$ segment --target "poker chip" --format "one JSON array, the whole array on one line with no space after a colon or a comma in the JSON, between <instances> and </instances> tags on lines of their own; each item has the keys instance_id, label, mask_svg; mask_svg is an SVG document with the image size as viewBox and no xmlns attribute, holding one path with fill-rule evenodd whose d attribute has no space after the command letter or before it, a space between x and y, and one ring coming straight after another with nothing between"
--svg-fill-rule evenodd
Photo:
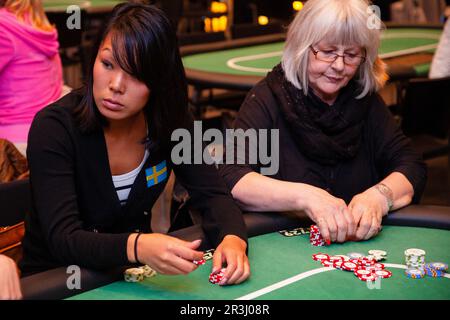
<instances>
[{"instance_id":1,"label":"poker chip","mask_svg":"<svg viewBox=\"0 0 450 320\"><path fill-rule=\"evenodd\" d=\"M415 248L412 248L405 250L404 254L407 256L425 256L426 252L424 250Z\"/></svg>"},{"instance_id":2,"label":"poker chip","mask_svg":"<svg viewBox=\"0 0 450 320\"><path fill-rule=\"evenodd\" d=\"M124 271L124 280L127 282L139 282L144 280L144 270L140 268L129 268Z\"/></svg>"},{"instance_id":3,"label":"poker chip","mask_svg":"<svg viewBox=\"0 0 450 320\"><path fill-rule=\"evenodd\" d=\"M357 259L365 256L364 255L364 254L357 252L350 252L352 253L347 253L347 256L351 259Z\"/></svg>"},{"instance_id":4,"label":"poker chip","mask_svg":"<svg viewBox=\"0 0 450 320\"><path fill-rule=\"evenodd\" d=\"M209 282L213 284L218 284L223 279L225 272L226 269L224 268L222 268L219 272L214 274L212 272L209 277Z\"/></svg>"},{"instance_id":5,"label":"poker chip","mask_svg":"<svg viewBox=\"0 0 450 320\"><path fill-rule=\"evenodd\" d=\"M310 244L314 246L324 246L326 243L323 238L317 225L311 225L310 230Z\"/></svg>"},{"instance_id":6,"label":"poker chip","mask_svg":"<svg viewBox=\"0 0 450 320\"><path fill-rule=\"evenodd\" d=\"M431 268L425 268L425 274L428 276L436 278L439 277L443 277L445 274L445 272L440 270L436 270Z\"/></svg>"},{"instance_id":7,"label":"poker chip","mask_svg":"<svg viewBox=\"0 0 450 320\"><path fill-rule=\"evenodd\" d=\"M329 256L329 260L333 262L338 261L344 261L342 257L340 256L332 255L334 256Z\"/></svg>"},{"instance_id":8,"label":"poker chip","mask_svg":"<svg viewBox=\"0 0 450 320\"><path fill-rule=\"evenodd\" d=\"M448 264L441 262L430 262L428 265L429 268L440 271L447 271L448 269Z\"/></svg>"},{"instance_id":9,"label":"poker chip","mask_svg":"<svg viewBox=\"0 0 450 320\"><path fill-rule=\"evenodd\" d=\"M420 269L411 269L409 268L405 270L405 275L409 278L416 279L420 279L424 277L425 275L425 274L424 270Z\"/></svg>"},{"instance_id":10,"label":"poker chip","mask_svg":"<svg viewBox=\"0 0 450 320\"><path fill-rule=\"evenodd\" d=\"M377 277L386 278L390 278L392 276L392 272L388 270L375 270L374 273Z\"/></svg>"},{"instance_id":11,"label":"poker chip","mask_svg":"<svg viewBox=\"0 0 450 320\"><path fill-rule=\"evenodd\" d=\"M425 264L425 256L426 252L424 250L416 248L409 248L411 249L407 249L404 251L405 259L405 263L408 269L423 269Z\"/></svg>"},{"instance_id":12,"label":"poker chip","mask_svg":"<svg viewBox=\"0 0 450 320\"><path fill-rule=\"evenodd\" d=\"M204 265L206 262L206 260L202 259L200 260L193 260L193 263L196 265L201 266L199 265Z\"/></svg>"},{"instance_id":13,"label":"poker chip","mask_svg":"<svg viewBox=\"0 0 450 320\"><path fill-rule=\"evenodd\" d=\"M341 257L343 261L349 261L350 259L351 258L346 255L333 255L336 257Z\"/></svg>"},{"instance_id":14,"label":"poker chip","mask_svg":"<svg viewBox=\"0 0 450 320\"><path fill-rule=\"evenodd\" d=\"M317 253L319 254L313 254L312 256L313 260L318 261L328 260L329 259L329 255L327 254L321 253Z\"/></svg>"},{"instance_id":15,"label":"poker chip","mask_svg":"<svg viewBox=\"0 0 450 320\"><path fill-rule=\"evenodd\" d=\"M386 259L386 256L376 255L368 255L367 258L377 261L381 261Z\"/></svg>"},{"instance_id":16,"label":"poker chip","mask_svg":"<svg viewBox=\"0 0 450 320\"><path fill-rule=\"evenodd\" d=\"M340 260L338 261L334 261L333 263L333 267L337 269L342 270L342 265L344 262L345 261L340 261Z\"/></svg>"},{"instance_id":17,"label":"poker chip","mask_svg":"<svg viewBox=\"0 0 450 320\"><path fill-rule=\"evenodd\" d=\"M354 271L354 274L359 277L359 276L370 275L373 273L369 270L363 269L358 269Z\"/></svg>"},{"instance_id":18,"label":"poker chip","mask_svg":"<svg viewBox=\"0 0 450 320\"><path fill-rule=\"evenodd\" d=\"M374 281L378 278L377 277L375 274L369 273L371 274L358 276L358 280L359 279L363 281Z\"/></svg>"},{"instance_id":19,"label":"poker chip","mask_svg":"<svg viewBox=\"0 0 450 320\"><path fill-rule=\"evenodd\" d=\"M373 249L368 251L369 255L378 256L386 256L387 254L387 252L382 250L379 250Z\"/></svg>"},{"instance_id":20,"label":"poker chip","mask_svg":"<svg viewBox=\"0 0 450 320\"><path fill-rule=\"evenodd\" d=\"M333 262L329 260L324 260L320 262L322 263L321 264L325 267L333 267Z\"/></svg>"},{"instance_id":21,"label":"poker chip","mask_svg":"<svg viewBox=\"0 0 450 320\"><path fill-rule=\"evenodd\" d=\"M342 262L341 268L342 266L342 270L349 271L355 271L357 269L358 265L356 263L348 261L347 261L343 263Z\"/></svg>"},{"instance_id":22,"label":"poker chip","mask_svg":"<svg viewBox=\"0 0 450 320\"><path fill-rule=\"evenodd\" d=\"M155 276L158 273L149 266L147 265L145 265L138 268L143 270L143 274L145 278L147 278Z\"/></svg>"}]
</instances>

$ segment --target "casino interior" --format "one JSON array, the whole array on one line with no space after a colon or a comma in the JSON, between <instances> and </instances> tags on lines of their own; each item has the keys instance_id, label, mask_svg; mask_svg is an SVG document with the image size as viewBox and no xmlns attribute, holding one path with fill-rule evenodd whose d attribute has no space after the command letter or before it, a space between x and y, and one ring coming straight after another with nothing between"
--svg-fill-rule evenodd
<instances>
[{"instance_id":1,"label":"casino interior","mask_svg":"<svg viewBox=\"0 0 450 320\"><path fill-rule=\"evenodd\" d=\"M383 31L379 56L387 64L389 80L379 93L398 124L427 164L428 178L420 204L408 206L389 215L383 223L388 231L403 227L432 230L443 234L443 251L447 251L440 259L448 258L448 243L450 226L450 73L443 77L430 77L430 70L436 50L444 37L444 24L450 17L450 0L373 0L374 12L379 14L386 27ZM202 120L204 130L214 128L223 131L231 126L248 92L280 61L287 28L297 12L301 11L307 1L277 0L137 0L129 2L143 2L157 6L165 12L175 28L188 84L189 106L196 120ZM82 86L87 76L87 70L97 35L115 5L127 1L113 0L43 0L43 7L50 22L57 27L60 57L62 62L64 87L67 92ZM25 231L23 222L31 207L31 197L24 145L13 147L0 136L0 241L0 254L9 256L17 263L21 257L21 241ZM125 285L119 286L118 281L123 278L123 268L105 271L82 269L82 290L72 290L65 284L68 276L64 267L20 278L23 299L139 299L146 293L148 299L158 299L150 284L134 294ZM189 195L172 174L163 193L152 209L152 229L157 232L168 233L186 239L205 238L194 213L179 216ZM262 238L277 231L309 226L311 222L265 213L244 213L250 239L256 247L265 245ZM170 281L158 284L174 292L162 299L208 299L207 292L202 296L176 294L177 290ZM68 8L74 4L81 15L81 28L67 28L73 10ZM227 294L218 295L219 299L232 299L243 296L248 292L235 292L230 289ZM377 245L394 250L381 241L361 248L348 246L348 251L359 251ZM449 283L443 291L435 290L437 299L450 299ZM427 239L434 235L425 230L423 242L432 247L438 239ZM287 297L265 296L269 299L304 299L286 293ZM367 299L384 299L368 295L375 293L367 291ZM391 299L404 299L401 294ZM114 290L122 292L114 297ZM256 291L256 285L247 291ZM282 274L279 280L289 276Z\"/></svg>"}]
</instances>

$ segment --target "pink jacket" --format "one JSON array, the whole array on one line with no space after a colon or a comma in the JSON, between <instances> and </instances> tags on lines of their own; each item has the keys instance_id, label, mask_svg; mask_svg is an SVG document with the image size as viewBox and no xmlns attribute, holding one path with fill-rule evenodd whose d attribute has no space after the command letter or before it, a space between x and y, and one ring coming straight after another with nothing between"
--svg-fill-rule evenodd
<instances>
[{"instance_id":1,"label":"pink jacket","mask_svg":"<svg viewBox=\"0 0 450 320\"><path fill-rule=\"evenodd\" d=\"M33 28L32 26L19 21L14 14L3 8L0 11L0 138L4 138L14 142L26 142L29 128L34 116L39 110L60 97L63 83L61 62L58 52L59 47L57 31L47 32Z\"/></svg>"}]
</instances>

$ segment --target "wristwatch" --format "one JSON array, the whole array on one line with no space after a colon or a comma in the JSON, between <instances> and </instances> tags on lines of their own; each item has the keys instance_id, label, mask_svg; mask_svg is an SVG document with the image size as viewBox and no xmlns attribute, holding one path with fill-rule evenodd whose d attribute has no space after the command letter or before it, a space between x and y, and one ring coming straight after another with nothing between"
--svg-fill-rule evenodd
<instances>
[{"instance_id":1,"label":"wristwatch","mask_svg":"<svg viewBox=\"0 0 450 320\"><path fill-rule=\"evenodd\" d=\"M378 183L380 184L375 185L375 187L386 199L388 206L388 211L392 211L391 210L393 206L393 193L391 189L389 187L382 183Z\"/></svg>"}]
</instances>

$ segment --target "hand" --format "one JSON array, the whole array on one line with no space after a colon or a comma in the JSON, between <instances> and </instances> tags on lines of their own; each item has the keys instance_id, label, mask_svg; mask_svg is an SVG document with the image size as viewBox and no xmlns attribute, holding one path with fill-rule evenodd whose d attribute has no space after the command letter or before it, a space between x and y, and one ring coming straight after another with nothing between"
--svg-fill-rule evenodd
<instances>
[{"instance_id":1,"label":"hand","mask_svg":"<svg viewBox=\"0 0 450 320\"><path fill-rule=\"evenodd\" d=\"M344 200L335 197L324 190L313 186L308 185L302 192L302 196L306 201L306 205L301 209L305 210L309 217L317 224L322 235L325 241L330 240L333 242L343 242L354 236L356 229L356 222L349 210Z\"/></svg>"},{"instance_id":2,"label":"hand","mask_svg":"<svg viewBox=\"0 0 450 320\"><path fill-rule=\"evenodd\" d=\"M22 295L21 291L19 278L17 269L16 265L14 261L8 257L4 255L0 255L0 300L13 300L22 299Z\"/></svg>"},{"instance_id":3,"label":"hand","mask_svg":"<svg viewBox=\"0 0 450 320\"><path fill-rule=\"evenodd\" d=\"M355 220L357 225L357 228L354 240L367 240L378 234L382 227L381 226L382 217L388 213L389 208L385 197L374 188L370 188L364 192L353 197L349 205L349 209Z\"/></svg>"},{"instance_id":4,"label":"hand","mask_svg":"<svg viewBox=\"0 0 450 320\"><path fill-rule=\"evenodd\" d=\"M220 271L224 262L227 265L223 279L219 284L221 285L232 284L238 284L247 279L250 275L250 268L248 258L246 254L246 249L247 245L245 241L234 235L227 235L215 251L213 258L213 266L212 273L216 273Z\"/></svg>"},{"instance_id":5,"label":"hand","mask_svg":"<svg viewBox=\"0 0 450 320\"><path fill-rule=\"evenodd\" d=\"M198 267L191 261L196 260L201 260L203 257L203 252L195 250L200 246L201 240L197 240L190 242L184 241L167 235L155 233L143 234L138 239L137 247L139 261L148 265L158 273L170 275L183 274L187 274L195 270Z\"/></svg>"}]
</instances>

